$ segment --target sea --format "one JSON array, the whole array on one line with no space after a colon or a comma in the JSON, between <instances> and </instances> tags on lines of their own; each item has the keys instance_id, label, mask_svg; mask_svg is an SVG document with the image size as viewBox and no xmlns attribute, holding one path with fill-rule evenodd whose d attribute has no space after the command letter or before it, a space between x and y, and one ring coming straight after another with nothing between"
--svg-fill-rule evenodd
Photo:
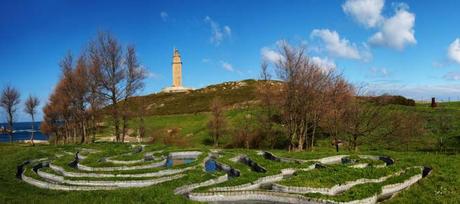
<instances>
[{"instance_id":1,"label":"sea","mask_svg":"<svg viewBox=\"0 0 460 204\"><path fill-rule=\"evenodd\" d=\"M34 139L37 140L48 140L48 136L40 132L40 122L35 122L34 125L34 130L31 128L32 122L17 122L13 124L14 133L13 134L13 141L25 140L29 140L31 136L32 131L36 132L35 133ZM9 142L9 135L0 133L0 142ZM0 128L3 127L7 127L7 123L0 123Z\"/></svg>"}]
</instances>

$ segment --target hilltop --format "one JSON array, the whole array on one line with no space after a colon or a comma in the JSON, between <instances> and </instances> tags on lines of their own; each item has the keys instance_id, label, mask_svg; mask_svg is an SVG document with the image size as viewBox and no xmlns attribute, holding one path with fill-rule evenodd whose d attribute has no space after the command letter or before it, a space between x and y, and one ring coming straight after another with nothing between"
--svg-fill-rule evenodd
<instances>
[{"instance_id":1,"label":"hilltop","mask_svg":"<svg viewBox=\"0 0 460 204\"><path fill-rule=\"evenodd\" d=\"M257 86L264 82L251 79L246 79L248 80L225 82L220 84L210 85L203 88L180 93L163 93L163 92L142 96L133 97L128 100L129 106L131 111L135 112L140 104L144 103L144 104L146 110L145 115L165 115L184 114L205 112L209 111L210 103L215 97L219 97L222 101L224 106L230 108L236 108L245 103L253 104L257 103ZM281 83L276 81L272 81L272 83Z\"/></svg>"}]
</instances>

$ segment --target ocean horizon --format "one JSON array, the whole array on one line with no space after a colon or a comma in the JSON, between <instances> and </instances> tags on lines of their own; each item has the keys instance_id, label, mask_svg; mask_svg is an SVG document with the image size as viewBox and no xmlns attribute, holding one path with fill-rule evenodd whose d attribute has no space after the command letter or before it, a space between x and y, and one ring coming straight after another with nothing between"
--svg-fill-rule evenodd
<instances>
[{"instance_id":1,"label":"ocean horizon","mask_svg":"<svg viewBox=\"0 0 460 204\"><path fill-rule=\"evenodd\" d=\"M13 141L28 140L30 139L32 131L33 132L35 132L35 136L34 139L37 140L48 140L48 136L44 134L40 131L40 126L41 122L35 122L34 125L34 130L31 128L32 122L15 122L13 125L14 132L13 135ZM9 142L10 140L9 135L7 134L0 133L0 142ZM0 128L3 127L7 128L7 123L0 123Z\"/></svg>"}]
</instances>

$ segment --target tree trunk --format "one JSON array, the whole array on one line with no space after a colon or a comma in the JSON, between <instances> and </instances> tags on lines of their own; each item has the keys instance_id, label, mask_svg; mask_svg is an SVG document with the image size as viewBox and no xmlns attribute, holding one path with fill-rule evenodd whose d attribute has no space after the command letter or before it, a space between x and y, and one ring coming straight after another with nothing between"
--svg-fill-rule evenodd
<instances>
[{"instance_id":1,"label":"tree trunk","mask_svg":"<svg viewBox=\"0 0 460 204\"><path fill-rule=\"evenodd\" d=\"M14 132L13 128L14 130L13 123L13 114L9 109L8 114L8 118L9 116L8 121L9 130L8 132L10 143L14 142L13 141L13 130Z\"/></svg>"},{"instance_id":2,"label":"tree trunk","mask_svg":"<svg viewBox=\"0 0 460 204\"><path fill-rule=\"evenodd\" d=\"M311 145L311 150L313 150L315 137L316 131L316 126L317 126L315 121L315 126L314 124L312 132Z\"/></svg>"},{"instance_id":3,"label":"tree trunk","mask_svg":"<svg viewBox=\"0 0 460 204\"><path fill-rule=\"evenodd\" d=\"M83 121L81 122L82 130L82 137L80 142L81 144L85 143L86 137L86 129L85 122Z\"/></svg>"},{"instance_id":4,"label":"tree trunk","mask_svg":"<svg viewBox=\"0 0 460 204\"><path fill-rule=\"evenodd\" d=\"M31 136L30 141L31 139L32 146L35 146L34 141L34 136L35 132L34 127L34 115L33 114L31 115L32 121L31 129L32 128Z\"/></svg>"},{"instance_id":5,"label":"tree trunk","mask_svg":"<svg viewBox=\"0 0 460 204\"><path fill-rule=\"evenodd\" d=\"M122 117L122 134L121 139L123 144L124 143L126 132L127 134L127 117L125 112Z\"/></svg>"}]
</instances>

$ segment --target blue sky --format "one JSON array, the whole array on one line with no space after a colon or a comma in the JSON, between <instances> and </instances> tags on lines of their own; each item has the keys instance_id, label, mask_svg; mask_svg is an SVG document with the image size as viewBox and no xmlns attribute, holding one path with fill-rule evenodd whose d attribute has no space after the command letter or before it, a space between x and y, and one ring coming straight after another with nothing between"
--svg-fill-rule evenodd
<instances>
[{"instance_id":1,"label":"blue sky","mask_svg":"<svg viewBox=\"0 0 460 204\"><path fill-rule=\"evenodd\" d=\"M37 95L44 104L60 74L58 62L69 50L77 55L99 31L110 31L124 44L134 44L137 48L140 61L150 72L143 94L156 92L171 84L171 57L174 46L180 50L183 60L183 85L197 88L220 82L258 77L260 60L274 60L279 58L275 45L281 40L286 40L292 44L306 46L309 54L315 62L341 71L348 80L356 84L365 84L371 92L399 94L419 100L435 96L439 98L457 100L460 96L460 39L460 11L460 1L455 0L433 1L348 0L334 1L311 0L273 1L216 0L184 1L91 1L48 0L32 1L19 0L0 2L0 87L10 83L21 91L23 100L30 94ZM18 113L20 121L28 120L21 109Z\"/></svg>"}]
</instances>

